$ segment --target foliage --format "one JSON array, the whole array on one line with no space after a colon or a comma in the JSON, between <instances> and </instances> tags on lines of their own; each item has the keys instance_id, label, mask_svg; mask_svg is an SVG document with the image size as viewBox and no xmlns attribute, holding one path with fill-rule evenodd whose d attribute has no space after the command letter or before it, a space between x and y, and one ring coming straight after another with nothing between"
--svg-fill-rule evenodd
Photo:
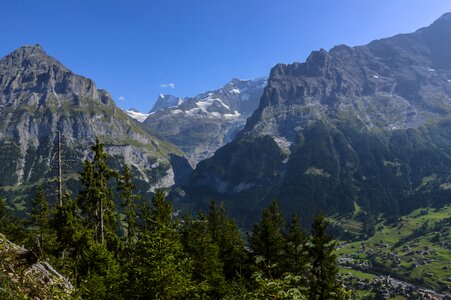
<instances>
[{"instance_id":1,"label":"foliage","mask_svg":"<svg viewBox=\"0 0 451 300\"><path fill-rule=\"evenodd\" d=\"M256 286L254 290L246 295L245 299L252 299L259 300L257 299L292 300L307 300L307 289L300 284L302 280L301 276L296 276L289 273L280 278L276 279L271 279L264 277L263 273L259 272L256 272L253 277L255 281Z\"/></svg>"},{"instance_id":2,"label":"foliage","mask_svg":"<svg viewBox=\"0 0 451 300\"><path fill-rule=\"evenodd\" d=\"M341 299L340 286L336 279L338 273L338 269L336 265L336 255L334 252L336 245L331 236L328 235L326 231L328 224L323 214L319 213L316 217L312 226L312 236L308 248L308 252L311 265L311 270L309 278L310 283L309 294L309 299L317 299L321 300L326 299Z\"/></svg>"},{"instance_id":3,"label":"foliage","mask_svg":"<svg viewBox=\"0 0 451 300\"><path fill-rule=\"evenodd\" d=\"M138 298L149 299L181 299L190 294L195 287L191 279L191 264L190 260L184 252L180 237L177 231L176 223L172 221L171 217L172 213L172 207L166 200L163 192L160 189L152 199L152 207L147 222L150 224L148 228L140 233L136 247L135 253L140 259L135 259L132 265L132 279L133 289Z\"/></svg>"},{"instance_id":4,"label":"foliage","mask_svg":"<svg viewBox=\"0 0 451 300\"><path fill-rule=\"evenodd\" d=\"M92 149L93 159L84 161L80 179L82 187L79 194L73 199L66 193L61 206L49 208L44 189L40 187L32 201L29 222L17 222L7 209L4 202L0 200L0 231L23 233L16 236L18 241L28 241L38 234L46 258L68 278L72 280L76 288L71 297L87 299L240 299L307 299L307 295L315 295L310 299L340 298L340 287L336 276L335 257L332 251L334 244L330 237L325 234L327 224L321 215L314 225L313 236L309 236L302 230L299 219L295 214L287 224L276 201L263 211L261 218L245 241L234 220L228 217L223 204L218 207L215 201L211 201L208 214L200 213L195 219L187 215L183 220L175 219L172 206L165 198L165 193L158 189L151 200L141 199L136 193L130 168L126 166L121 174L108 165L108 156L102 143L98 139ZM8 277L1 277L0 297L6 298L26 298L32 294L7 282ZM317 294L318 288L326 288L326 294ZM55 289L54 298L58 298L58 289ZM115 198L119 205L115 205Z\"/></svg>"},{"instance_id":5,"label":"foliage","mask_svg":"<svg viewBox=\"0 0 451 300\"><path fill-rule=\"evenodd\" d=\"M283 270L281 264L284 255L285 239L283 229L284 229L285 221L276 201L273 201L270 206L263 211L261 221L255 224L252 233L249 238L249 244L252 250L254 256L260 258L259 260L264 266L262 270L269 276L278 276L282 274Z\"/></svg>"}]
</instances>

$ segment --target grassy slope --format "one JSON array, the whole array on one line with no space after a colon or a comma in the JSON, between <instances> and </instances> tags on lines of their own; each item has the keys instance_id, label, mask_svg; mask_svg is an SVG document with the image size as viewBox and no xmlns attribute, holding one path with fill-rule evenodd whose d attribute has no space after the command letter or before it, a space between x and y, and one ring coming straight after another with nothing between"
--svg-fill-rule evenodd
<instances>
[{"instance_id":1,"label":"grassy slope","mask_svg":"<svg viewBox=\"0 0 451 300\"><path fill-rule=\"evenodd\" d=\"M451 267L449 267L451 260L451 225L450 221L451 213L451 206L438 209L418 209L406 216L402 217L398 223L393 225L387 225L381 222L376 225L376 233L368 239L356 241L351 243L344 243L338 252L340 258L351 259L347 267L354 268L360 263L367 263L372 260L370 268L364 272L390 274L401 279L440 291L451 292ZM357 233L359 229L358 222L350 219L342 222L344 228ZM369 275L357 274L356 277L365 278ZM343 273L348 273L349 269L342 269Z\"/></svg>"}]
</instances>

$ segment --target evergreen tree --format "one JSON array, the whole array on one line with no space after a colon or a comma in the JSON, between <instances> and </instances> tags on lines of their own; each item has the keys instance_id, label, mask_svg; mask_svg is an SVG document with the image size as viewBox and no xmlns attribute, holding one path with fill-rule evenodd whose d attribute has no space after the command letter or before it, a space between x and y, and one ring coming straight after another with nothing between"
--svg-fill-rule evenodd
<instances>
[{"instance_id":1,"label":"evergreen tree","mask_svg":"<svg viewBox=\"0 0 451 300\"><path fill-rule=\"evenodd\" d=\"M136 246L135 257L132 271L129 280L132 290L136 293L135 298L146 299L181 299L187 297L193 290L194 285L191 281L191 265L183 250L180 236L177 230L177 223L171 219L172 211L172 207L165 199L164 192L158 190L152 200L152 207L146 222L148 229L140 233Z\"/></svg>"},{"instance_id":2,"label":"evergreen tree","mask_svg":"<svg viewBox=\"0 0 451 300\"><path fill-rule=\"evenodd\" d=\"M235 222L227 216L223 203L221 204L220 208L217 207L215 202L213 199L210 204L208 217L207 215L209 229L213 242L219 247L219 256L223 264L223 273L228 281L241 276L244 271L247 267L248 256L239 230Z\"/></svg>"},{"instance_id":3,"label":"evergreen tree","mask_svg":"<svg viewBox=\"0 0 451 300\"><path fill-rule=\"evenodd\" d=\"M123 207L125 215L125 222L124 226L126 230L125 237L125 241L126 247L128 251L131 249L136 237L137 225L136 200L139 200L139 196L134 194L135 186L132 181L132 176L130 168L126 165L122 174L119 179L118 190L120 194L121 198L121 206Z\"/></svg>"},{"instance_id":4,"label":"evergreen tree","mask_svg":"<svg viewBox=\"0 0 451 300\"><path fill-rule=\"evenodd\" d=\"M5 199L0 198L0 233L4 234L12 241L19 244L24 242L27 238L27 233L23 226L22 222L14 216L12 212L7 207Z\"/></svg>"},{"instance_id":5,"label":"evergreen tree","mask_svg":"<svg viewBox=\"0 0 451 300\"><path fill-rule=\"evenodd\" d=\"M299 218L297 214L293 214L291 221L286 225L285 238L286 241L285 250L284 271L292 273L298 275L306 275L307 263L308 256L306 246L308 238L306 233L301 229Z\"/></svg>"},{"instance_id":6,"label":"evergreen tree","mask_svg":"<svg viewBox=\"0 0 451 300\"><path fill-rule=\"evenodd\" d=\"M336 244L334 240L326 232L328 224L323 214L319 213L315 218L312 227L312 235L308 249L308 251L311 263L311 269L309 278L310 282L309 291L309 299L315 300L336 299L344 299L343 290L337 280L338 269L336 263L336 256L334 252Z\"/></svg>"},{"instance_id":7,"label":"evergreen tree","mask_svg":"<svg viewBox=\"0 0 451 300\"><path fill-rule=\"evenodd\" d=\"M279 277L283 272L283 261L284 253L285 237L283 231L285 221L277 203L274 201L268 208L264 209L260 222L255 224L251 235L249 239L249 243L254 255L258 260L257 262L260 263L260 260L264 264L263 271L272 277Z\"/></svg>"},{"instance_id":8,"label":"evergreen tree","mask_svg":"<svg viewBox=\"0 0 451 300\"><path fill-rule=\"evenodd\" d=\"M44 244L44 235L48 232L49 228L49 224L50 214L48 201L47 201L44 189L41 184L37 189L36 195L31 201L30 222L30 226L36 231L40 246L42 247Z\"/></svg>"},{"instance_id":9,"label":"evergreen tree","mask_svg":"<svg viewBox=\"0 0 451 300\"><path fill-rule=\"evenodd\" d=\"M117 215L115 211L112 192L108 185L109 180L117 177L117 173L110 169L107 164L107 154L104 150L104 144L100 143L96 138L96 144L91 148L94 153L94 157L92 161L84 160L83 170L80 176L81 178L82 187L77 200L77 204L81 210L82 216L86 218L85 226L91 229L94 235L94 240L102 244L106 244L108 248L118 252L120 247L120 242L116 233L117 229Z\"/></svg>"},{"instance_id":10,"label":"evergreen tree","mask_svg":"<svg viewBox=\"0 0 451 300\"><path fill-rule=\"evenodd\" d=\"M210 232L208 222L204 216L201 213L198 220L192 220L187 217L184 219L182 231L182 241L185 251L190 257L192 259L193 273L193 278L196 282L204 284L207 295L215 299L221 298L225 292L225 279L223 273L223 264L219 257L219 247L213 240Z\"/></svg>"}]
</instances>

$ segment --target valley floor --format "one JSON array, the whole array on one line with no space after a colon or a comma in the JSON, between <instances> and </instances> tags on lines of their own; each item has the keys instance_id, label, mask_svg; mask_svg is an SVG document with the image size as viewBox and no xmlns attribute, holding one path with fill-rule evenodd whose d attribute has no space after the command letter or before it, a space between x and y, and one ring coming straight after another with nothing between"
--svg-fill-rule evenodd
<instances>
[{"instance_id":1,"label":"valley floor","mask_svg":"<svg viewBox=\"0 0 451 300\"><path fill-rule=\"evenodd\" d=\"M407 297L415 293L421 298L421 294L429 295L427 299L448 299L451 295L451 206L440 208L426 208L418 209L392 223L380 222L376 224L374 236L351 242L343 242L338 249L339 262L345 283L355 289L361 297L378 293ZM335 225L339 225L347 231L357 233L362 229L362 224L352 218L334 222Z\"/></svg>"}]
</instances>

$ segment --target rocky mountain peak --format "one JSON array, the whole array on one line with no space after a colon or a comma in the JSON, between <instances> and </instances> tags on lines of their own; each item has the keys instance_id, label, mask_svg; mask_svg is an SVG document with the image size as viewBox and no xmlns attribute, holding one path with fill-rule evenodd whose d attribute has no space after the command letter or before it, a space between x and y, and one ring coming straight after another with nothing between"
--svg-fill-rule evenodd
<instances>
[{"instance_id":1,"label":"rocky mountain peak","mask_svg":"<svg viewBox=\"0 0 451 300\"><path fill-rule=\"evenodd\" d=\"M75 99L75 104L80 106L83 98L88 98L101 101L102 103L107 104L111 102L111 96L104 91L97 89L93 81L84 77L75 74L54 58L47 54L40 45L34 45L30 46L23 46L12 52L0 60L0 89L2 92L2 97L0 100L0 105L32 103L37 103L44 104L49 96L53 99L62 100L65 98ZM40 97L36 97L39 93Z\"/></svg>"},{"instance_id":2,"label":"rocky mountain peak","mask_svg":"<svg viewBox=\"0 0 451 300\"><path fill-rule=\"evenodd\" d=\"M19 68L23 70L42 67L47 65L51 65L62 69L66 71L70 71L58 61L52 57L47 54L39 44L34 45L26 45L19 48L15 50L9 54L0 61L2 66L11 68L12 67Z\"/></svg>"},{"instance_id":3,"label":"rocky mountain peak","mask_svg":"<svg viewBox=\"0 0 451 300\"><path fill-rule=\"evenodd\" d=\"M62 136L61 142L65 153L71 159L70 170L79 170L78 164L87 157L91 145L98 137L106 146L106 150L116 161L117 165L130 165L141 183L143 190L149 191L157 187L167 187L175 183L175 175L178 171L172 168L172 154L181 154L180 150L168 143L160 140L147 132L117 107L108 92L97 88L94 81L74 73L50 56L39 45L21 47L0 60L0 117L2 130L0 132L0 148L5 149L0 152L0 161L9 161L8 166L0 166L0 197L11 199L14 193L6 194L2 186L27 184L27 190L24 195L31 191L38 180L49 180L54 174L55 141L58 133ZM186 164L187 169L191 168Z\"/></svg>"},{"instance_id":4,"label":"rocky mountain peak","mask_svg":"<svg viewBox=\"0 0 451 300\"><path fill-rule=\"evenodd\" d=\"M446 22L450 23L451 21L451 12L450 12L443 14L440 18L435 21L435 23L441 23Z\"/></svg>"},{"instance_id":5,"label":"rocky mountain peak","mask_svg":"<svg viewBox=\"0 0 451 300\"><path fill-rule=\"evenodd\" d=\"M221 199L236 218L251 226L263 204L278 198L283 213L300 213L302 220L312 220L312 211L322 210L327 213L352 212L356 203L368 212L389 214L424 205L423 199L435 199L436 195L448 200L450 191L442 188L449 185L451 126L451 14L446 14L430 26L411 33L373 41L367 45L354 47L339 45L328 51L322 49L312 52L304 63L278 64L272 69L258 108L247 120L245 126L230 143L216 150L213 156L199 163L188 181L185 199L201 208L211 198ZM431 174L435 175L430 185L423 183Z\"/></svg>"},{"instance_id":6,"label":"rocky mountain peak","mask_svg":"<svg viewBox=\"0 0 451 300\"><path fill-rule=\"evenodd\" d=\"M150 113L157 111L161 109L164 109L180 105L185 100L181 97L177 97L173 95L167 94L160 94L155 102L154 106L152 108L149 112Z\"/></svg>"},{"instance_id":7,"label":"rocky mountain peak","mask_svg":"<svg viewBox=\"0 0 451 300\"><path fill-rule=\"evenodd\" d=\"M416 128L424 124L427 120L444 117L451 111L450 97L451 91L451 14L446 14L430 26L409 34L404 34L374 41L365 46L351 47L341 44L328 51L322 49L312 52L304 63L278 64L272 69L269 80L258 109L248 120L243 134L284 136L290 140L298 136L298 132L313 122L324 120L334 123L341 119L353 120L369 128L380 128L388 130L395 130L403 128Z\"/></svg>"}]
</instances>

